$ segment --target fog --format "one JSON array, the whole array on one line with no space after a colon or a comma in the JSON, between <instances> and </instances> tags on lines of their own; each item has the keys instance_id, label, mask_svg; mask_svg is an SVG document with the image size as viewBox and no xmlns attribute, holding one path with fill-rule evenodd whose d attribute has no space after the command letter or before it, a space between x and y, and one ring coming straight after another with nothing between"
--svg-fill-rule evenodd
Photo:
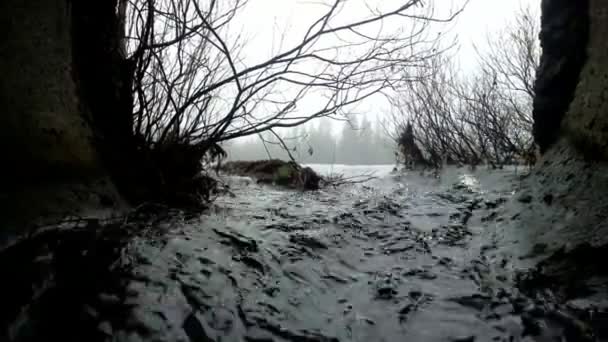
<instances>
[{"instance_id":1,"label":"fog","mask_svg":"<svg viewBox=\"0 0 608 342\"><path fill-rule=\"evenodd\" d=\"M339 164L355 165L390 164L395 163L394 142L388 137L382 125L365 118L365 116L354 117L350 122L337 122L327 118L320 119L314 124L294 128L284 131L286 133L278 137L267 134L232 142L224 146L230 160L256 160L274 158L289 160L292 156L297 162L306 163Z\"/></svg>"},{"instance_id":2,"label":"fog","mask_svg":"<svg viewBox=\"0 0 608 342\"><path fill-rule=\"evenodd\" d=\"M225 144L230 159L254 160L272 158L289 159L290 155L298 161L306 163L369 164L389 164L395 162L395 144L390 135L394 135L386 121L397 109L384 94L377 94L348 109L344 120L334 121L322 118L298 128L275 129L280 139L271 133L254 137L240 138ZM528 6L540 8L540 0L523 0L501 1L473 0L467 1L457 0L449 1L436 2L434 12L440 17L465 5L464 10L454 21L444 25L433 26L433 30L444 33L443 44L454 44L449 52L463 75L473 73L479 62L479 55L487 49L488 41L502 34L504 28L521 8ZM252 0L242 12L239 26L234 28L243 41L244 62L262 60L301 37L305 28L319 15L320 5L314 2L295 0L288 0L279 2L264 0ZM374 0L359 3L368 5L360 8L363 14L368 6L385 6L391 3ZM302 101L299 106L306 109L315 105L315 97L311 96ZM348 16L358 16L358 6L348 9Z\"/></svg>"}]
</instances>

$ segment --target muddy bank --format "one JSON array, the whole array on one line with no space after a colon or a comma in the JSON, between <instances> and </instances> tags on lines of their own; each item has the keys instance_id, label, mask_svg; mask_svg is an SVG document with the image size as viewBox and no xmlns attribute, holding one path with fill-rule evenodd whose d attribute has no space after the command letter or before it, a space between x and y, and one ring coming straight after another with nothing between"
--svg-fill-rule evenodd
<instances>
[{"instance_id":1,"label":"muddy bank","mask_svg":"<svg viewBox=\"0 0 608 342\"><path fill-rule=\"evenodd\" d=\"M32 182L32 184L16 184L10 187L4 187L0 193L0 216L2 220L2 227L0 231L0 249L33 232L40 226L52 224L67 217L96 218L102 220L115 215L120 215L128 210L129 206L120 195L108 177L99 179L81 179L78 183L67 180L63 182Z\"/></svg>"},{"instance_id":2,"label":"muddy bank","mask_svg":"<svg viewBox=\"0 0 608 342\"><path fill-rule=\"evenodd\" d=\"M527 295L544 304L544 311L530 322L537 326L549 326L566 317L575 318L576 323L571 322L566 330L569 340L603 340L607 339L606 326L608 272L602 261L607 257L608 203L605 198L608 188L606 157L608 149L606 102L607 76L605 34L608 24L605 19L608 3L600 0L588 0L573 2L558 0L542 0L542 31L540 36L543 53L535 84L534 115L534 135L543 155L532 174L521 182L517 198L506 203L497 214L502 222L497 222L487 239L495 241L495 247L488 251L488 255L494 262L496 272L516 277L513 282ZM573 332L578 332L578 338L572 337Z\"/></svg>"},{"instance_id":3,"label":"muddy bank","mask_svg":"<svg viewBox=\"0 0 608 342\"><path fill-rule=\"evenodd\" d=\"M537 266L535 274L561 281L551 286L565 299L574 300L581 295L581 290L573 297L568 288L577 287L591 287L595 289L586 292L606 293L603 288L594 286L589 282L605 283L604 272L598 261L606 256L608 204L605 198L608 185L606 154L608 144L606 108L607 104L605 91L607 80L605 32L608 24L605 19L608 3L597 0L588 0L573 2L558 0L542 0L542 31L540 36L543 54L535 85L534 116L534 136L544 154L533 173L522 184L523 197L510 204L506 210L519 212L513 223L498 228L501 233L499 246L515 251L516 267ZM583 257L592 254L597 258Z\"/></svg>"},{"instance_id":4,"label":"muddy bank","mask_svg":"<svg viewBox=\"0 0 608 342\"><path fill-rule=\"evenodd\" d=\"M45 340L68 341L107 341L112 334L112 326L126 325L129 304L125 300L129 279L134 276L133 267L141 262L130 252L135 237L155 239L163 235L171 225L182 221L187 215L182 212L168 210L163 207L145 206L124 216L102 220L75 218L44 226L0 249L0 265L7 275L0 284L0 295L3 305L0 315L0 341L41 341Z\"/></svg>"},{"instance_id":5,"label":"muddy bank","mask_svg":"<svg viewBox=\"0 0 608 342\"><path fill-rule=\"evenodd\" d=\"M566 142L562 141L544 156L539 167L521 182L517 195L496 213L501 219L487 238L495 242L493 249L488 251L489 258L493 260L497 272L507 274L521 291L550 307L553 312L567 313L579 321L578 328L595 332L595 337L601 340L608 338L605 327L608 311L608 270L603 261L607 257L608 209L604 194L608 191L608 179L604 171L606 167L605 163L586 160Z\"/></svg>"},{"instance_id":6,"label":"muddy bank","mask_svg":"<svg viewBox=\"0 0 608 342\"><path fill-rule=\"evenodd\" d=\"M103 341L97 331L98 319L117 312L103 312L103 305L93 309L91 305L99 302L104 293L112 289L119 293L123 285L120 280L120 265L115 263L121 260L121 253L129 237L129 230L119 224L106 224L102 226L98 220L82 220L49 227L43 232L39 231L36 235L23 239L0 251L0 265L10 276L3 279L0 286L3 307L0 316L0 340L7 341L76 340ZM118 297L110 297L114 300L118 301Z\"/></svg>"},{"instance_id":7,"label":"muddy bank","mask_svg":"<svg viewBox=\"0 0 608 342\"><path fill-rule=\"evenodd\" d=\"M242 176L254 178L258 184L265 184L276 185L291 188L307 190L316 190L320 188L323 178L309 167L304 167L294 162L290 162L276 159L270 160L246 161L234 161L228 162L222 165L221 169L225 174Z\"/></svg>"},{"instance_id":8,"label":"muddy bank","mask_svg":"<svg viewBox=\"0 0 608 342\"><path fill-rule=\"evenodd\" d=\"M605 268L601 262L606 256L608 218L608 206L605 196L608 186L606 154L608 144L606 106L606 48L605 32L608 24L604 18L608 4L600 0L588 0L573 2L558 0L542 0L542 31L540 36L543 53L535 84L534 115L534 137L544 155L532 174L522 182L520 198L508 203L500 217L509 218L498 224L494 237L498 247L496 258L508 257L506 265L510 273L523 271L521 285L538 294L537 288L547 288L556 298L551 301L565 303L587 303L583 311L596 313L596 318L606 311L605 305L607 277Z\"/></svg>"}]
</instances>

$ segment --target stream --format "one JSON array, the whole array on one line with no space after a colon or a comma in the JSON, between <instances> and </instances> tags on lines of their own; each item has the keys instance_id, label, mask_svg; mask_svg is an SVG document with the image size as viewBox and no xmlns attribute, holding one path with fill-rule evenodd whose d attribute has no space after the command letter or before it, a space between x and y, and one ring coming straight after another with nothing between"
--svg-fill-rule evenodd
<instances>
[{"instance_id":1,"label":"stream","mask_svg":"<svg viewBox=\"0 0 608 342\"><path fill-rule=\"evenodd\" d=\"M510 261L490 252L496 249L496 225L510 217L498 212L515 194L522 170L486 170L448 169L438 178L412 173L391 174L392 166L311 166L321 173L338 172L348 177L374 172L375 178L364 182L306 192L292 191L259 184L247 177L226 177L232 194L220 196L204 214L174 214L165 219L137 224L139 233L124 239L129 222L125 219L114 229L94 229L97 221L90 221L81 229L63 236L58 232L4 252L2 267L15 277L1 284L5 309L0 321L11 324L0 340L35 341L58 338L65 341L182 341L186 342L231 341L293 341L298 342L337 341L578 341L584 333L573 320L542 300L525 297L513 284L513 273L505 268ZM31 265L10 261L31 259ZM125 241L119 249L115 241Z\"/></svg>"},{"instance_id":2,"label":"stream","mask_svg":"<svg viewBox=\"0 0 608 342\"><path fill-rule=\"evenodd\" d=\"M138 262L127 290L130 312L125 329L118 332L118 340L198 341L509 341L522 334L524 327L511 313L514 307L506 297L483 289L487 263L482 252L488 245L483 233L493 209L512 195L515 173L510 171L488 174L482 180L467 172L455 171L438 179L415 175L391 176L387 167L337 167L337 171L349 176L374 171L378 178L364 183L305 193L258 186L246 178L229 178L235 197L226 196L218 199L212 212L170 227L161 245L142 239L133 243L132 249ZM313 167L322 172L331 171L318 165Z\"/></svg>"}]
</instances>

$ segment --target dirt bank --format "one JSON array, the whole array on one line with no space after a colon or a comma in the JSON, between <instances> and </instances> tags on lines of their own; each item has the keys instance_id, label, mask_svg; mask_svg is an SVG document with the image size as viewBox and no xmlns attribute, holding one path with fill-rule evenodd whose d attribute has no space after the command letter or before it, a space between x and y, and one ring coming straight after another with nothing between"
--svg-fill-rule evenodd
<instances>
[{"instance_id":1,"label":"dirt bank","mask_svg":"<svg viewBox=\"0 0 608 342\"><path fill-rule=\"evenodd\" d=\"M505 265L515 274L521 273L522 288L530 290L548 302L558 302L565 306L577 306L581 316L595 312L596 319L606 312L608 273L600 260L605 259L608 242L608 203L605 196L608 190L608 129L607 101L608 69L605 62L608 43L604 38L608 28L608 23L605 19L608 3L600 0L587 0L574 2L558 0L543 0L542 5L543 12L541 39L543 55L537 76L534 109L534 135L544 154L532 174L522 182L519 197L509 202L505 207L504 215L517 214L498 224L495 238L499 251L495 256L502 259L501 254L509 260Z\"/></svg>"},{"instance_id":2,"label":"dirt bank","mask_svg":"<svg viewBox=\"0 0 608 342\"><path fill-rule=\"evenodd\" d=\"M226 163L222 166L222 171L228 174L241 176L252 177L259 183L276 185L299 189L310 190L315 190L319 189L322 177L309 167L303 167L293 162L284 161L276 159L270 160L246 161L233 161Z\"/></svg>"}]
</instances>

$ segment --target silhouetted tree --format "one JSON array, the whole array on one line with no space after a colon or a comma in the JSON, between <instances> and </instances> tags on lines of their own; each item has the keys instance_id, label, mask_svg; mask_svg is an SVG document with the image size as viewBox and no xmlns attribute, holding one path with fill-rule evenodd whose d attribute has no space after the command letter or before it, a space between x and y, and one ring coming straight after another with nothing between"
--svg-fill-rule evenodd
<instances>
[{"instance_id":1,"label":"silhouetted tree","mask_svg":"<svg viewBox=\"0 0 608 342\"><path fill-rule=\"evenodd\" d=\"M488 49L480 55L480 63L477 69L467 76L461 74L447 55L438 56L424 62L427 68L413 70L421 81L407 84L408 90L402 93L393 103L396 110L389 119L393 137L399 146L408 147L407 154L417 154L412 146L419 147L424 159L431 165L438 168L445 163L476 165L483 163L496 167L529 159L530 152L534 147L531 133L532 123L532 108L534 72L539 60L538 29L532 10L528 8L521 11L513 23L506 28L503 34L491 36Z\"/></svg>"},{"instance_id":2,"label":"silhouetted tree","mask_svg":"<svg viewBox=\"0 0 608 342\"><path fill-rule=\"evenodd\" d=\"M245 64L241 55L242 42L239 36L231 34L230 24L246 4L245 0L208 1L188 0L133 0L126 7L128 47L135 77L133 88L135 96L134 130L151 148L168 142L199 146L202 154L222 141L273 131L300 125L321 117L343 115L346 108L390 88L395 88L412 80L403 70L414 67L438 52L438 37L429 35L429 23L450 21L460 12L454 12L444 18L434 17L431 1L403 0L388 10L369 10L369 16L348 20L342 13L347 5L346 0L327 0L322 2L326 9L310 26L302 38L281 49L265 61L253 64ZM315 96L317 105L300 108L297 104L311 96ZM375 30L388 21L399 24L393 29ZM341 42L337 45L327 47L328 41L338 36Z\"/></svg>"},{"instance_id":3,"label":"silhouetted tree","mask_svg":"<svg viewBox=\"0 0 608 342\"><path fill-rule=\"evenodd\" d=\"M416 142L413 127L409 121L405 126L398 138L397 144L398 152L399 153L403 163L406 167L411 168L415 166L427 166L428 164Z\"/></svg>"}]
</instances>

